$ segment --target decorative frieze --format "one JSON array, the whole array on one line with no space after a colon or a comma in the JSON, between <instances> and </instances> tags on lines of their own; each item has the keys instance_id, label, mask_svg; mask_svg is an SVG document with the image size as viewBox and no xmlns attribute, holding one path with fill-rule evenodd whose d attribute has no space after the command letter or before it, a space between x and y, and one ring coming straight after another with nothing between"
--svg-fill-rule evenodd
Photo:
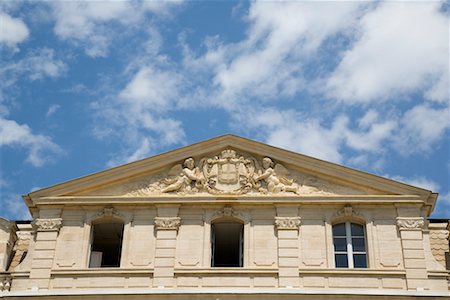
<instances>
[{"instance_id":1,"label":"decorative frieze","mask_svg":"<svg viewBox=\"0 0 450 300\"><path fill-rule=\"evenodd\" d=\"M291 229L298 230L299 227L301 223L301 218L299 217L275 217L275 225L278 231L279 230L286 230Z\"/></svg>"},{"instance_id":2,"label":"decorative frieze","mask_svg":"<svg viewBox=\"0 0 450 300\"><path fill-rule=\"evenodd\" d=\"M156 229L161 230L178 230L179 227L181 223L181 218L179 217L155 217L154 224L155 222Z\"/></svg>"},{"instance_id":3,"label":"decorative frieze","mask_svg":"<svg viewBox=\"0 0 450 300\"><path fill-rule=\"evenodd\" d=\"M36 218L32 223L33 228L37 231L55 231L59 232L59 231L62 226L62 218L44 219Z\"/></svg>"},{"instance_id":4,"label":"decorative frieze","mask_svg":"<svg viewBox=\"0 0 450 300\"><path fill-rule=\"evenodd\" d=\"M397 217L397 225L400 231L401 230L421 230L424 226L424 218L422 217Z\"/></svg>"}]
</instances>

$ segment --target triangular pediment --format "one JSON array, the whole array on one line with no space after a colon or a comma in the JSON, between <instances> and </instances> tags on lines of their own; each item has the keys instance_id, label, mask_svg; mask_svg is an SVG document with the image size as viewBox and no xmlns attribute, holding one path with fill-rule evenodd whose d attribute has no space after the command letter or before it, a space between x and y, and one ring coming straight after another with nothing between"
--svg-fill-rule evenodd
<instances>
[{"instance_id":1,"label":"triangular pediment","mask_svg":"<svg viewBox=\"0 0 450 300\"><path fill-rule=\"evenodd\" d=\"M271 196L295 198L296 197L354 195L418 195L425 199L431 192L391 180L342 166L232 135L225 135L135 162L110 169L30 193L26 198L91 196L142 197L160 197L227 196L240 197Z\"/></svg>"}]
</instances>

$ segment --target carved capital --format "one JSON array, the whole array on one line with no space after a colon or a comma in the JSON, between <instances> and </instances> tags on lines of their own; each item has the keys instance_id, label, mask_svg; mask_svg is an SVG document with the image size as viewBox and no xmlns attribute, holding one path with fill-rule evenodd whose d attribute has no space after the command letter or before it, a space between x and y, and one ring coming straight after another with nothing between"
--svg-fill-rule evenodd
<instances>
[{"instance_id":1,"label":"carved capital","mask_svg":"<svg viewBox=\"0 0 450 300\"><path fill-rule=\"evenodd\" d=\"M409 218L405 217L397 217L397 225L400 231L401 230L422 230L424 226L424 218L420 217Z\"/></svg>"},{"instance_id":2,"label":"carved capital","mask_svg":"<svg viewBox=\"0 0 450 300\"><path fill-rule=\"evenodd\" d=\"M55 231L59 232L59 231L62 226L62 218L47 219L43 219L37 218L32 223L33 228L37 231Z\"/></svg>"},{"instance_id":3,"label":"carved capital","mask_svg":"<svg viewBox=\"0 0 450 300\"><path fill-rule=\"evenodd\" d=\"M157 230L178 230L179 227L181 223L181 218L179 217L155 217L155 218L154 222Z\"/></svg>"},{"instance_id":4,"label":"carved capital","mask_svg":"<svg viewBox=\"0 0 450 300\"><path fill-rule=\"evenodd\" d=\"M293 229L297 231L301 223L301 218L299 217L275 217L275 225L278 231L279 230L291 230Z\"/></svg>"}]
</instances>

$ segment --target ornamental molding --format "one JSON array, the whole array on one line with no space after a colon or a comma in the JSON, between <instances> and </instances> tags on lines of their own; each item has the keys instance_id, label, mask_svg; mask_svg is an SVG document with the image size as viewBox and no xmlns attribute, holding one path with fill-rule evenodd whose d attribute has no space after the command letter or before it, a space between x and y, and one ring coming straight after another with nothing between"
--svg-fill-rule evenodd
<instances>
[{"instance_id":1,"label":"ornamental molding","mask_svg":"<svg viewBox=\"0 0 450 300\"><path fill-rule=\"evenodd\" d=\"M275 225L278 231L279 230L298 230L299 227L301 223L301 218L299 217L275 217Z\"/></svg>"},{"instance_id":2,"label":"ornamental molding","mask_svg":"<svg viewBox=\"0 0 450 300\"><path fill-rule=\"evenodd\" d=\"M424 219L423 217L415 217L411 218L403 217L397 217L397 225L400 231L401 230L422 230L425 224Z\"/></svg>"},{"instance_id":3,"label":"ornamental molding","mask_svg":"<svg viewBox=\"0 0 450 300\"><path fill-rule=\"evenodd\" d=\"M246 220L245 216L241 213L235 210L234 209L234 208L230 206L226 206L221 209L216 211L212 214L211 219L212 220L224 217L232 217L240 219L244 221Z\"/></svg>"},{"instance_id":4,"label":"ornamental molding","mask_svg":"<svg viewBox=\"0 0 450 300\"><path fill-rule=\"evenodd\" d=\"M350 218L364 220L364 216L358 211L354 209L351 205L346 205L341 209L336 212L333 216L333 219L344 218Z\"/></svg>"},{"instance_id":5,"label":"ornamental molding","mask_svg":"<svg viewBox=\"0 0 450 300\"><path fill-rule=\"evenodd\" d=\"M62 218L45 219L37 218L32 223L33 228L37 231L39 232L44 231L54 231L59 232L59 231L62 226Z\"/></svg>"},{"instance_id":6,"label":"ornamental molding","mask_svg":"<svg viewBox=\"0 0 450 300\"><path fill-rule=\"evenodd\" d=\"M252 156L240 153L232 149L225 149L215 156L206 156L198 159L191 157L186 158L183 162L172 166L167 173L154 175L137 183L132 183L126 188L130 191L123 195L128 196L146 196L170 194L185 195L196 194L225 195L333 195L337 193L350 194L355 191L345 187L337 186L313 176L302 174L295 171L291 173L286 167L269 157L258 159Z\"/></svg>"},{"instance_id":7,"label":"ornamental molding","mask_svg":"<svg viewBox=\"0 0 450 300\"><path fill-rule=\"evenodd\" d=\"M157 230L178 230L181 223L181 218L179 217L155 217L154 223Z\"/></svg>"},{"instance_id":8,"label":"ornamental molding","mask_svg":"<svg viewBox=\"0 0 450 300\"><path fill-rule=\"evenodd\" d=\"M108 217L112 217L124 219L124 216L114 208L112 207L106 207L100 212L96 215L96 218Z\"/></svg>"}]
</instances>

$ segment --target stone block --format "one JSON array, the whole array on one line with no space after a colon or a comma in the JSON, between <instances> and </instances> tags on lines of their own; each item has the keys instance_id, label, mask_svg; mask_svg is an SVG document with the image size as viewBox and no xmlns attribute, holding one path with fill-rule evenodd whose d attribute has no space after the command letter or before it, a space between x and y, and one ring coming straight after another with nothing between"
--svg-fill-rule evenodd
<instances>
[{"instance_id":1,"label":"stone block","mask_svg":"<svg viewBox=\"0 0 450 300\"><path fill-rule=\"evenodd\" d=\"M322 276L312 276L306 275L308 276L302 276L303 282L303 287L308 288L322 288L326 286L326 278L325 278Z\"/></svg>"},{"instance_id":2,"label":"stone block","mask_svg":"<svg viewBox=\"0 0 450 300\"><path fill-rule=\"evenodd\" d=\"M156 271L156 268L161 267L173 267L174 265L174 258L155 258L154 265Z\"/></svg>"},{"instance_id":3,"label":"stone block","mask_svg":"<svg viewBox=\"0 0 450 300\"><path fill-rule=\"evenodd\" d=\"M40 241L35 244L35 249L38 250L54 250L56 247L56 240L51 240L53 241Z\"/></svg>"},{"instance_id":4,"label":"stone block","mask_svg":"<svg viewBox=\"0 0 450 300\"><path fill-rule=\"evenodd\" d=\"M404 240L422 240L422 231L418 230L402 230L401 232L400 230L401 239Z\"/></svg>"},{"instance_id":5,"label":"stone block","mask_svg":"<svg viewBox=\"0 0 450 300\"><path fill-rule=\"evenodd\" d=\"M407 259L424 259L424 251L421 249L405 249L404 251L403 249L404 258Z\"/></svg>"},{"instance_id":6,"label":"stone block","mask_svg":"<svg viewBox=\"0 0 450 300\"><path fill-rule=\"evenodd\" d=\"M278 262L279 267L299 267L299 261L298 257L279 257Z\"/></svg>"},{"instance_id":7,"label":"stone block","mask_svg":"<svg viewBox=\"0 0 450 300\"><path fill-rule=\"evenodd\" d=\"M406 289L406 280L402 278L395 278L385 277L387 278L382 278L382 287L386 289Z\"/></svg>"},{"instance_id":8,"label":"stone block","mask_svg":"<svg viewBox=\"0 0 450 300\"><path fill-rule=\"evenodd\" d=\"M297 240L298 238L298 232L297 230L293 230L291 229L287 230L283 229L284 230L278 230L278 239L290 239Z\"/></svg>"},{"instance_id":9,"label":"stone block","mask_svg":"<svg viewBox=\"0 0 450 300\"><path fill-rule=\"evenodd\" d=\"M285 240L278 240L278 247L281 248L298 248L299 245L299 241L297 239L293 240L293 239L288 240L284 239Z\"/></svg>"},{"instance_id":10,"label":"stone block","mask_svg":"<svg viewBox=\"0 0 450 300\"><path fill-rule=\"evenodd\" d=\"M405 268L410 268L415 269L426 268L426 264L424 259L406 259L404 260Z\"/></svg>"}]
</instances>

